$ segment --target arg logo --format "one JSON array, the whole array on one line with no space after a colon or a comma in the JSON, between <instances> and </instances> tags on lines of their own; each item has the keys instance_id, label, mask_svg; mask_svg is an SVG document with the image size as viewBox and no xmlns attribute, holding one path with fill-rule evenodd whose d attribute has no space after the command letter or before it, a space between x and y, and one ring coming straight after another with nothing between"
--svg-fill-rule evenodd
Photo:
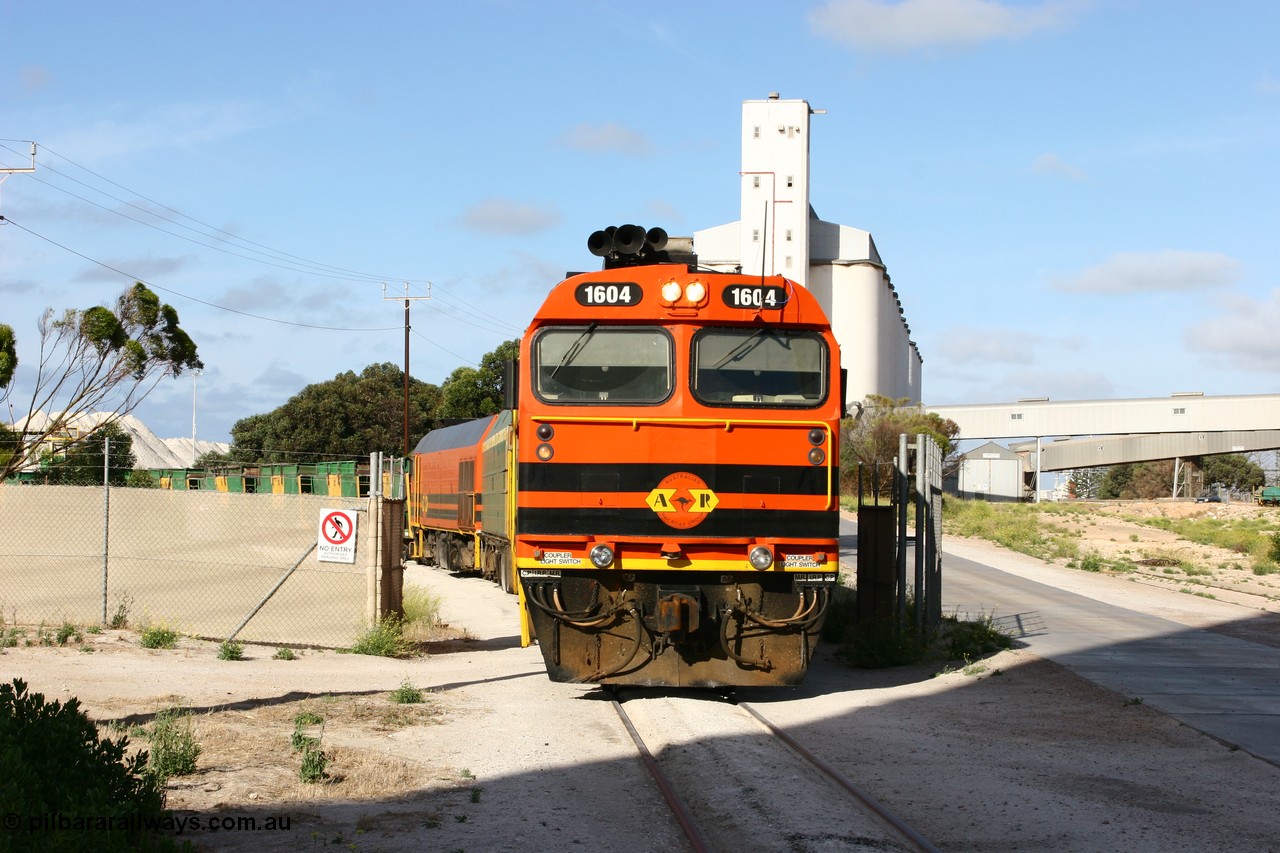
<instances>
[{"instance_id":1,"label":"arg logo","mask_svg":"<svg viewBox=\"0 0 1280 853\"><path fill-rule=\"evenodd\" d=\"M665 477L646 497L646 503L666 525L678 529L689 529L699 524L718 506L718 498L700 477L688 472L675 472Z\"/></svg>"}]
</instances>

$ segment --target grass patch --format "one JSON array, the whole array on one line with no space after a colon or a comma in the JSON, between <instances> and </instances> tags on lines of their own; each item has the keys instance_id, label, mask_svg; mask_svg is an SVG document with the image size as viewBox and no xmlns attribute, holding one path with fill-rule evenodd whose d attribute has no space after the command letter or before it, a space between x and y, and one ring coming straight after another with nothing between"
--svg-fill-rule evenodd
<instances>
[{"instance_id":1,"label":"grass patch","mask_svg":"<svg viewBox=\"0 0 1280 853\"><path fill-rule=\"evenodd\" d=\"M440 638L443 625L440 612L442 602L441 598L422 587L411 585L404 587L402 599L404 614L401 626L401 633L407 643L412 644L426 643Z\"/></svg>"}]
</instances>

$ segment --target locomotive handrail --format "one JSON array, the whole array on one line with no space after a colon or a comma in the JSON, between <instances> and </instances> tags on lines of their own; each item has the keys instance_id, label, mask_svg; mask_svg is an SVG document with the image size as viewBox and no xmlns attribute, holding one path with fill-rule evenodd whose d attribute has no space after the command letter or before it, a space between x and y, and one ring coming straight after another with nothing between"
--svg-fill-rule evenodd
<instances>
[{"instance_id":1,"label":"locomotive handrail","mask_svg":"<svg viewBox=\"0 0 1280 853\"><path fill-rule=\"evenodd\" d=\"M737 426L793 427L806 425L823 429L826 435L828 447L834 447L833 429L826 422L819 420L792 420L770 419L638 417L565 416L557 415L535 415L528 416L534 422L580 423L593 424L629 424L634 432L642 425L675 424L723 427L727 433ZM833 470L832 461L836 454L829 451L823 465L826 470L826 497L828 509L833 504Z\"/></svg>"}]
</instances>

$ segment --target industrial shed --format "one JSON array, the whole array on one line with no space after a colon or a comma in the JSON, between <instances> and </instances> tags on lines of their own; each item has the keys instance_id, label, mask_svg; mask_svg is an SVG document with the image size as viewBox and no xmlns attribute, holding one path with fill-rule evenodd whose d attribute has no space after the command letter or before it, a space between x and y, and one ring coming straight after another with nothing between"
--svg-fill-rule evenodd
<instances>
[{"instance_id":1,"label":"industrial shed","mask_svg":"<svg viewBox=\"0 0 1280 853\"><path fill-rule=\"evenodd\" d=\"M962 498L996 501L1022 501L1024 496L1023 460L1018 454L993 442L988 442L962 455L956 478L951 482L949 491Z\"/></svg>"}]
</instances>

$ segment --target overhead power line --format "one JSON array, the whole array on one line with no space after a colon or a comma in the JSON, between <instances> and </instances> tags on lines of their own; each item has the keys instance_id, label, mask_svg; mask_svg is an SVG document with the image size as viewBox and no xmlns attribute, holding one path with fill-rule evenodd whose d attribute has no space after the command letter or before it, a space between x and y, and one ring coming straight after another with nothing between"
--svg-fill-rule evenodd
<instances>
[{"instance_id":1,"label":"overhead power line","mask_svg":"<svg viewBox=\"0 0 1280 853\"><path fill-rule=\"evenodd\" d=\"M320 330L354 332L394 331L400 327L374 327L360 328L327 326L286 320L255 314L197 298L173 289L162 286L138 276L129 273L107 263L96 259L36 232L5 216L0 216L0 220L56 247L96 265L132 280L140 282L155 290L159 290L199 304L238 315L273 323Z\"/></svg>"}]
</instances>

